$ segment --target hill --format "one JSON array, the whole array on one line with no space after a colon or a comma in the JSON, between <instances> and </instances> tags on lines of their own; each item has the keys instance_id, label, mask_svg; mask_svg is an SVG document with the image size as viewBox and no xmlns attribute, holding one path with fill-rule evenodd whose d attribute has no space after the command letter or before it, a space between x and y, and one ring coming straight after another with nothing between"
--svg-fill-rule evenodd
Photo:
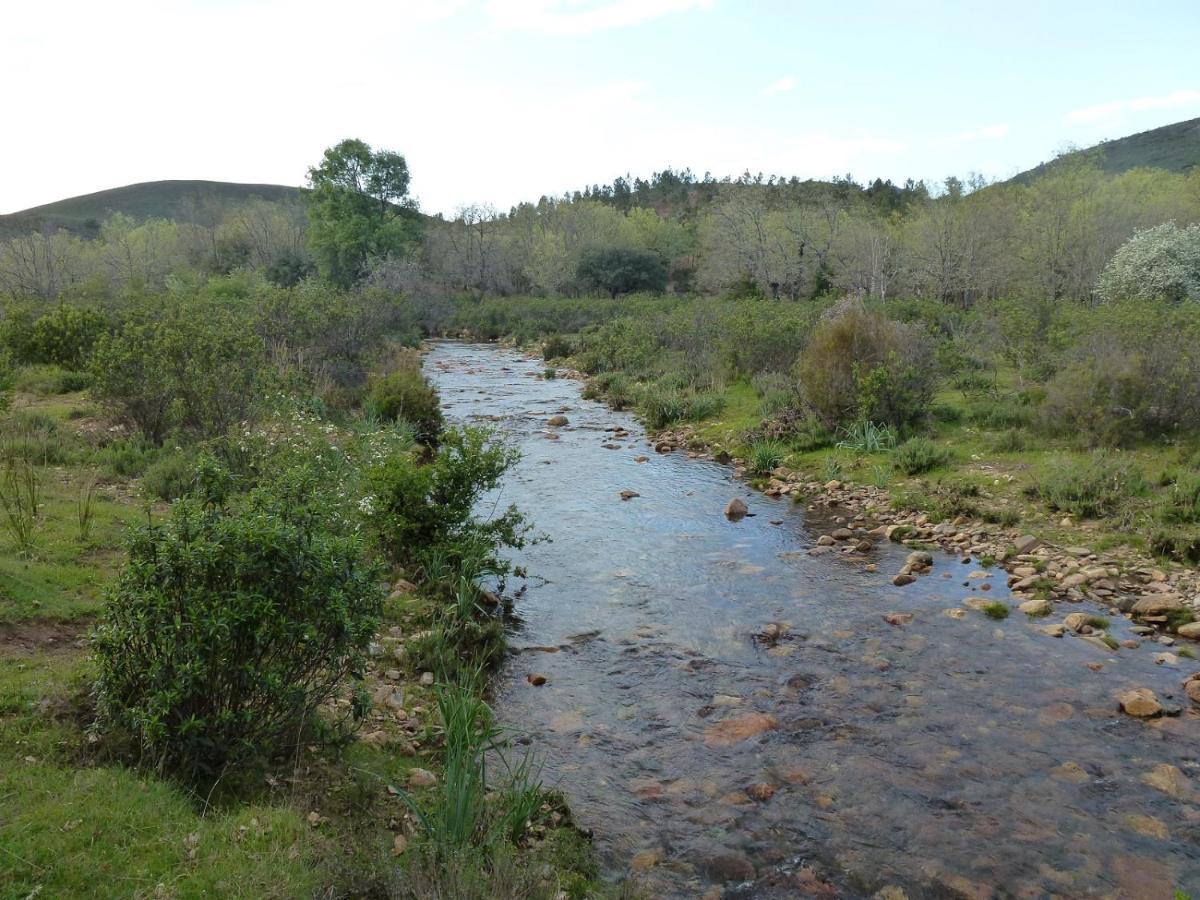
<instances>
[{"instance_id":1,"label":"hill","mask_svg":"<svg viewBox=\"0 0 1200 900\"><path fill-rule=\"evenodd\" d=\"M134 184L70 198L6 215L0 215L0 236L21 233L44 228L60 228L83 234L94 233L105 219L117 212L139 220L157 218L190 221L211 205L236 206L256 198L275 202L298 201L303 193L300 188L273 184L249 184L196 180L167 180Z\"/></svg>"},{"instance_id":2,"label":"hill","mask_svg":"<svg viewBox=\"0 0 1200 900\"><path fill-rule=\"evenodd\" d=\"M1073 151L1014 176L1013 181L1028 183L1043 174L1050 168L1065 161L1085 157L1092 157L1104 171L1114 174L1141 167L1156 168L1176 172L1186 172L1200 165L1200 117L1103 142L1092 147Z\"/></svg>"}]
</instances>

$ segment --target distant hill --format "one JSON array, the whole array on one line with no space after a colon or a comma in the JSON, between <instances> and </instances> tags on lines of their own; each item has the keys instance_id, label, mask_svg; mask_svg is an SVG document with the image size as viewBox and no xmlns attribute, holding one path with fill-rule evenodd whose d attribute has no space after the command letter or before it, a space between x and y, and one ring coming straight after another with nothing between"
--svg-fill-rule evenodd
<instances>
[{"instance_id":1,"label":"distant hill","mask_svg":"<svg viewBox=\"0 0 1200 900\"><path fill-rule=\"evenodd\" d=\"M1095 146L1071 152L1014 176L1013 181L1027 183L1064 161L1084 156L1093 157L1104 171L1115 174L1139 167L1156 168L1176 172L1186 172L1200 165L1200 117L1101 143Z\"/></svg>"},{"instance_id":2,"label":"distant hill","mask_svg":"<svg viewBox=\"0 0 1200 900\"><path fill-rule=\"evenodd\" d=\"M115 213L121 213L138 220L158 218L186 221L192 220L207 205L237 206L256 198L271 201L299 201L303 192L300 188L273 184L249 184L196 180L166 180L135 184L66 199L6 215L0 215L0 236L22 233L45 228L59 228L83 234L94 233L100 223Z\"/></svg>"}]
</instances>

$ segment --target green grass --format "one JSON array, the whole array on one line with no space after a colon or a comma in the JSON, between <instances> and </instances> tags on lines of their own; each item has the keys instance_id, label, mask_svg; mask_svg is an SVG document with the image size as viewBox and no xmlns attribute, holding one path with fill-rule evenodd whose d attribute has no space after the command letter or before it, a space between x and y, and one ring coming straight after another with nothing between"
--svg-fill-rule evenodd
<instances>
[{"instance_id":1,"label":"green grass","mask_svg":"<svg viewBox=\"0 0 1200 900\"><path fill-rule=\"evenodd\" d=\"M0 819L0 881L5 896L153 897L160 884L167 886L172 896L294 897L309 894L317 887L318 871L313 867L319 841L300 810L284 805L254 802L202 815L195 799L176 787L118 765L77 766L87 742L72 714L71 698L84 688L89 670L78 656L0 656L0 792L6 812ZM44 700L63 712L51 716L39 710Z\"/></svg>"},{"instance_id":2,"label":"green grass","mask_svg":"<svg viewBox=\"0 0 1200 900\"><path fill-rule=\"evenodd\" d=\"M124 530L127 525L144 517L144 511L128 496L120 497L117 486L109 485L100 487L93 503L93 520L88 540L80 541L77 500L86 472L81 469L62 470L43 467L38 470L42 481L42 510L33 533L33 557L22 557L13 536L6 530L0 530L0 622L39 617L69 619L96 612L105 586L120 560Z\"/></svg>"},{"instance_id":3,"label":"green grass","mask_svg":"<svg viewBox=\"0 0 1200 900\"><path fill-rule=\"evenodd\" d=\"M1009 608L1005 603L998 601L993 601L983 606L982 610L987 617L996 620L1004 620L1009 616L1010 612Z\"/></svg>"}]
</instances>

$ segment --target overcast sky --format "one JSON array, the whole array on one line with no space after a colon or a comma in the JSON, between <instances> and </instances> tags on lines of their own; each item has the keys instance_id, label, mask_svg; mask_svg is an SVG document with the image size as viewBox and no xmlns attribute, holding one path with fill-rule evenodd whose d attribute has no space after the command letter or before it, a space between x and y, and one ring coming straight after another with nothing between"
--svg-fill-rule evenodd
<instances>
[{"instance_id":1,"label":"overcast sky","mask_svg":"<svg viewBox=\"0 0 1200 900\"><path fill-rule=\"evenodd\" d=\"M169 178L300 184L324 148L350 135L407 155L421 208L449 213L468 202L512 203L669 166L722 175L749 171L792 175L940 179L948 174L1006 177L1062 150L1200 115L1200 3L1195 0L987 2L806 2L802 0L439 0L4 0L0 24L0 83L5 85L0 162L0 212L124 184Z\"/></svg>"}]
</instances>

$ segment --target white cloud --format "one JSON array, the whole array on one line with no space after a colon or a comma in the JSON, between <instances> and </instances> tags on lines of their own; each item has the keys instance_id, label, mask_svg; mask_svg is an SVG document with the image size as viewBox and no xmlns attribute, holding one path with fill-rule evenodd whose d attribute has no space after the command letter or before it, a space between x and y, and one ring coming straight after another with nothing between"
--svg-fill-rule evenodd
<instances>
[{"instance_id":1,"label":"white cloud","mask_svg":"<svg viewBox=\"0 0 1200 900\"><path fill-rule=\"evenodd\" d=\"M610 0L598 2L594 0L487 0L483 7L494 26L502 29L557 34L583 34L632 25L675 13L711 8L715 0Z\"/></svg>"},{"instance_id":2,"label":"white cloud","mask_svg":"<svg viewBox=\"0 0 1200 900\"><path fill-rule=\"evenodd\" d=\"M1164 95L1147 96L1095 105L1074 110L1065 114L1066 121L1076 123L1094 123L1117 118L1126 113L1139 111L1159 109L1175 109L1187 107L1200 107L1200 90L1190 89L1181 89Z\"/></svg>"},{"instance_id":3,"label":"white cloud","mask_svg":"<svg viewBox=\"0 0 1200 900\"><path fill-rule=\"evenodd\" d=\"M762 91L763 95L771 96L775 94L792 90L795 86L795 80L792 76L788 75L777 80L766 86Z\"/></svg>"}]
</instances>

